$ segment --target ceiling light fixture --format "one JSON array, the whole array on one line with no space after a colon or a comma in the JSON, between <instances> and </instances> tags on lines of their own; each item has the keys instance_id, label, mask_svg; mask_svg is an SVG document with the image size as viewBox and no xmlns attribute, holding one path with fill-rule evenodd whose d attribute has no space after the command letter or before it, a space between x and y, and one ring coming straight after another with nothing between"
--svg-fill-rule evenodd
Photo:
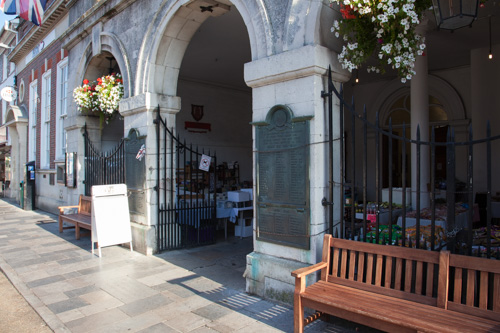
<instances>
[{"instance_id":1,"label":"ceiling light fixture","mask_svg":"<svg viewBox=\"0 0 500 333\"><path fill-rule=\"evenodd\" d=\"M491 60L493 58L492 49L492 38L491 21L491 15L489 18L489 54L488 58Z\"/></svg>"},{"instance_id":2,"label":"ceiling light fixture","mask_svg":"<svg viewBox=\"0 0 500 333\"><path fill-rule=\"evenodd\" d=\"M432 0L435 15L438 29L455 30L467 26L471 26L473 22L477 17L477 15L479 0Z\"/></svg>"}]
</instances>

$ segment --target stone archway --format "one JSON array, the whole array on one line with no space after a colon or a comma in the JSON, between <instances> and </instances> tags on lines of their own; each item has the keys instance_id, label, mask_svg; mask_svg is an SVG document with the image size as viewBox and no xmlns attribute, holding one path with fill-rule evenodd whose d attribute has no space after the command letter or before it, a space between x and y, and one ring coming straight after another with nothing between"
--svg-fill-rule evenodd
<instances>
[{"instance_id":1,"label":"stone archway","mask_svg":"<svg viewBox=\"0 0 500 333\"><path fill-rule=\"evenodd\" d=\"M289 283L289 271L297 267L299 261L314 263L319 256L327 217L321 202L329 186L325 164L328 147L324 145L328 132L325 125L328 118L321 92L325 87L329 64L333 69L332 77L338 81L346 81L350 75L339 67L335 52L325 40L331 23L325 21L339 14L322 1L289 1L280 4L261 1L229 0L176 0L162 3L152 18L138 54L134 95L121 101L120 108L125 118L125 131L139 127L141 135L146 135L146 170L148 170L145 189L147 216L141 217L132 216L133 224L134 244L139 236L147 248L145 253L155 252L155 237L159 208L158 189L172 191L167 182L171 176L163 176L155 172L163 167L165 159L156 158L157 147L155 122L158 113L167 124L175 124L182 104L178 89L178 83L182 60L193 35L211 15L218 15L229 6L240 13L248 33L251 51L251 61L244 64L244 78L246 85L252 89L252 122L264 122L269 109L278 104L288 105L297 116L312 119L311 132L307 133L310 141L309 150L314 170L308 170L313 176L305 191L313 209L310 215L310 249L287 247L285 252L279 245L257 241L254 255L246 258L253 268L246 273L247 291L261 295L284 295L294 288ZM202 11L201 6L213 6L213 12ZM336 182L341 178L337 168L333 171ZM271 286L265 284L269 276L276 282ZM254 157L252 165L255 178L256 162ZM338 136L339 128L334 128L333 135ZM331 215L340 218L340 210ZM255 139L255 131L252 127L252 139ZM279 273L275 270L279 266Z\"/></svg>"},{"instance_id":2,"label":"stone archway","mask_svg":"<svg viewBox=\"0 0 500 333\"><path fill-rule=\"evenodd\" d=\"M26 159L27 153L27 144L28 122L27 111L23 108L13 105L9 105L6 112L5 124L8 128L11 139L11 170L12 174L10 188L10 197L19 200L19 183L24 180L24 167L27 161Z\"/></svg>"},{"instance_id":3,"label":"stone archway","mask_svg":"<svg viewBox=\"0 0 500 333\"><path fill-rule=\"evenodd\" d=\"M239 0L231 1L221 1L213 8L213 12L201 12L200 6L211 5L202 0L195 1L179 0L173 5L165 5L159 9L150 26L149 33L144 39L139 56L135 94L151 93L169 96L176 96L178 74L184 53L193 35L205 20L212 16L218 16L229 10L232 4L241 15L246 26L251 45L252 61L272 54L272 42L268 39L270 27L266 9L262 6L257 11L258 15L255 15L255 8L251 8L247 2Z\"/></svg>"}]
</instances>

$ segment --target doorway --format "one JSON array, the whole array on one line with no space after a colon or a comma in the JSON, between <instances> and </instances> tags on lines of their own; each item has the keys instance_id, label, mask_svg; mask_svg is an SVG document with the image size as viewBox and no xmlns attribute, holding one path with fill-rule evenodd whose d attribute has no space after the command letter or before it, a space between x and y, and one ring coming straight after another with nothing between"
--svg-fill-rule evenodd
<instances>
[{"instance_id":1,"label":"doorway","mask_svg":"<svg viewBox=\"0 0 500 333\"><path fill-rule=\"evenodd\" d=\"M169 198L165 195L165 206L185 208L198 211L200 200L204 200L203 205L208 210L216 203L217 213L215 219L217 240L224 240L234 236L253 237L253 210L251 200L241 204L248 206L248 211L240 216L244 221L246 233L238 232L239 219L230 216L228 192L239 190L243 188L252 189L253 181L252 136L252 91L244 81L244 64L251 61L250 42L245 24L241 16L234 6L227 6L227 10L216 15L209 14L190 39L180 65L176 95L180 97L181 103L180 111L175 115L175 123L167 123L168 129L174 131L173 135L179 140L175 149L179 151L197 147L199 153L217 157L211 159L207 176L215 170L216 180L212 185L211 177L203 177L203 173L199 171L201 157L193 153L194 159L178 159L174 157L171 163L174 174L167 186L174 194ZM191 179L193 174L202 177L204 186L192 186ZM181 218L185 215L180 211L172 214L176 218L169 220L182 226ZM203 245L208 242L191 242L189 246ZM183 246L180 241L166 242L167 244ZM163 202L160 197L160 210ZM220 212L227 211L227 216Z\"/></svg>"}]
</instances>

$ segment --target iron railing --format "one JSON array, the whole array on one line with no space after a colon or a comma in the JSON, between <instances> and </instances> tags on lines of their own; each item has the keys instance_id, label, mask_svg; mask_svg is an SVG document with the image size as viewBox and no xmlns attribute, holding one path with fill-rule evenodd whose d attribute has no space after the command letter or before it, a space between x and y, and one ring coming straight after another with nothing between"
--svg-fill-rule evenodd
<instances>
[{"instance_id":1,"label":"iron railing","mask_svg":"<svg viewBox=\"0 0 500 333\"><path fill-rule=\"evenodd\" d=\"M85 195L90 196L91 194L91 189L93 185L98 185L119 184L126 183L125 156L125 139L121 139L115 148L107 152L99 152L94 146L90 139L85 125L83 134L85 147L85 172L84 170L85 178L84 182L85 186Z\"/></svg>"},{"instance_id":2,"label":"iron railing","mask_svg":"<svg viewBox=\"0 0 500 333\"><path fill-rule=\"evenodd\" d=\"M158 106L158 112L156 120L157 144L157 175L158 183L155 189L157 193L158 211L157 239L158 251L170 250L187 247L191 247L215 243L216 239L216 198L215 194L216 178L215 166L217 157L209 151L205 155L210 156L212 164L208 172L203 171L198 168L205 151L181 141L167 125L166 121L161 117Z\"/></svg>"},{"instance_id":3,"label":"iron railing","mask_svg":"<svg viewBox=\"0 0 500 333\"><path fill-rule=\"evenodd\" d=\"M330 181L333 186L338 185L343 195L348 188L360 196L358 208L356 205L356 196L352 193L353 204L347 205L344 198L335 201L344 215L333 229L333 214L329 214L332 233L337 237L378 243L437 250L445 247L453 253L500 258L500 246L492 246L492 233L499 228L492 221L491 211L492 191L491 185L492 157L491 144L499 140L500 136L491 136L490 126L488 121L485 139L476 140L473 138L472 125L468 129L468 141L456 142L454 127L449 127L445 143L436 141L436 129L432 127L430 141L423 140L420 135L420 128L417 128L416 139L406 139L406 128L402 128L403 134L399 136L394 134L391 119L388 128L384 128L380 125L378 111L375 123L368 122L366 105L361 114L357 114L354 103L349 104L344 100L342 88L339 92L333 83L330 70L328 92L323 92L322 97L329 97L329 112L332 112L332 95L336 95L340 104L340 134L350 129L350 138L348 142L342 134L339 139L341 151L339 157L342 181L338 184L334 184L332 172ZM415 200L413 213L406 204L408 167L405 157L401 159L401 200L403 205L397 209L393 199L393 175L394 171L392 156L394 141L400 146L402 157L407 154L407 143L416 147L416 160L412 167L416 168L416 185L412 191ZM438 203L436 196L436 150L440 147L445 147L446 155L446 196L445 200L446 214L444 223L437 215ZM474 169L475 150L480 145L486 145L486 158L480 162L485 164L487 189L485 193L475 193L473 173ZM382 144L385 136L387 144L387 181L388 201L386 208L382 213L382 166L383 161ZM422 190L420 183L422 168L422 151L424 146L428 146L430 165L430 187ZM373 212L369 212L368 191L368 177L375 177L375 201L373 205ZM462 183L457 181L456 166L458 162L467 164L466 180ZM421 212L421 196L422 192L429 192L430 204L426 211L429 215L423 216ZM362 176L358 178L355 172L357 164L362 162ZM457 161L458 149L465 149L460 156L466 155L465 160ZM374 151L375 161L368 162L368 151ZM481 217L480 221L474 221L474 210L479 210ZM363 149L361 161L357 160L356 149ZM456 212L457 206L463 213L458 224ZM385 219L391 227L383 226L382 214L386 214ZM354 129L362 127L361 134L357 133ZM351 157L346 161L344 151ZM476 237L480 234L485 238L481 240ZM346 163L350 163L349 168L344 167ZM444 225L443 229L439 229L439 224ZM331 142L335 139L330 134ZM361 138L361 145L356 141ZM397 221L397 226L391 225ZM376 218L371 222L370 217Z\"/></svg>"}]
</instances>

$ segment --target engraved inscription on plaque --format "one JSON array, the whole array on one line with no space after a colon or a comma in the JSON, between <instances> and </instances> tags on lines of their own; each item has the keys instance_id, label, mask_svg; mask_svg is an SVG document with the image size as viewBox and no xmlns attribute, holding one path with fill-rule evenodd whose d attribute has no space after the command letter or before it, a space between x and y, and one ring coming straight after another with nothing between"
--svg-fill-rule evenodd
<instances>
[{"instance_id":1,"label":"engraved inscription on plaque","mask_svg":"<svg viewBox=\"0 0 500 333\"><path fill-rule=\"evenodd\" d=\"M309 182L308 177L309 145L309 118L294 119L290 108L278 104L270 110L265 123L256 123L257 162L258 166L257 179L257 201L258 231L257 236L259 240L281 243L300 248L309 248Z\"/></svg>"},{"instance_id":2,"label":"engraved inscription on plaque","mask_svg":"<svg viewBox=\"0 0 500 333\"><path fill-rule=\"evenodd\" d=\"M139 151L145 143L145 136L139 136L137 130L131 129L125 143L125 149L126 155L125 159L126 163L126 175L127 187L129 191L129 208L131 213L142 215L146 215L146 202L145 185L146 175L145 156L139 159L137 157Z\"/></svg>"}]
</instances>

